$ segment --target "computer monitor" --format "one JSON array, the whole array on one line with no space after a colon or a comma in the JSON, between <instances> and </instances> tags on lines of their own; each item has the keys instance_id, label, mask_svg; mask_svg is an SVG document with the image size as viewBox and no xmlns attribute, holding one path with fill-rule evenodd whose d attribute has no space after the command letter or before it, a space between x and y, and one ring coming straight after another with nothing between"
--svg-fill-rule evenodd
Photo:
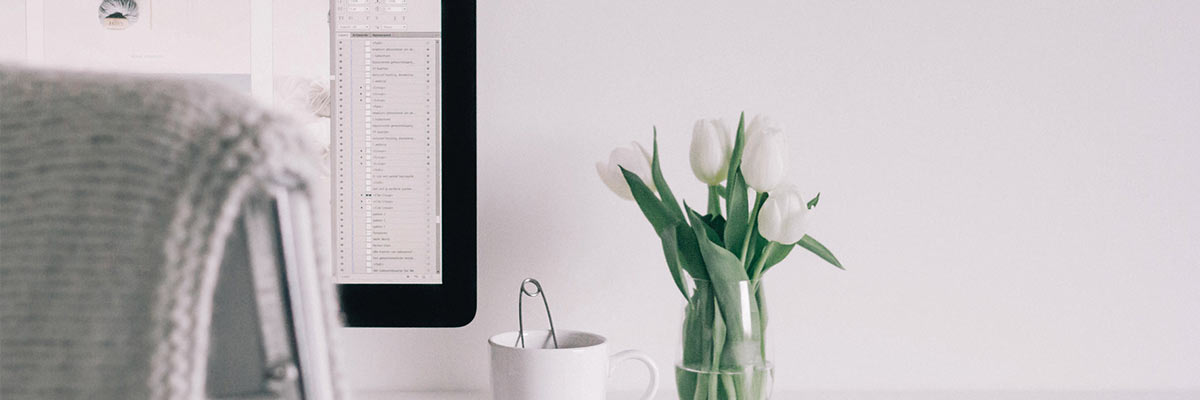
<instances>
[{"instance_id":1,"label":"computer monitor","mask_svg":"<svg viewBox=\"0 0 1200 400\"><path fill-rule=\"evenodd\" d=\"M333 74L331 126L333 265L346 325L354 327L461 327L473 319L476 307L476 188L475 5L473 1L409 0L331 0L331 70Z\"/></svg>"}]
</instances>

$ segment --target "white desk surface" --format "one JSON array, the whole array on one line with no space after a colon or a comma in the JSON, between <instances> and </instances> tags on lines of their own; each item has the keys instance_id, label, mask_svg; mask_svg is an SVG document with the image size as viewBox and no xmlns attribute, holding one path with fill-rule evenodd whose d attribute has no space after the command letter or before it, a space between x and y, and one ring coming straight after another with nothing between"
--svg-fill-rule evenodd
<instances>
[{"instance_id":1,"label":"white desk surface","mask_svg":"<svg viewBox=\"0 0 1200 400\"><path fill-rule=\"evenodd\" d=\"M806 400L1191 400L1200 399L1200 391L1150 392L1125 391L1117 392L1095 391L950 391L863 392L843 391L800 391L774 393L771 398L781 400L799 399ZM362 392L355 395L358 400L491 400L490 393L486 392ZM609 400L638 399L637 393L618 392L608 395ZM674 393L660 390L655 400L672 400L676 398Z\"/></svg>"}]
</instances>

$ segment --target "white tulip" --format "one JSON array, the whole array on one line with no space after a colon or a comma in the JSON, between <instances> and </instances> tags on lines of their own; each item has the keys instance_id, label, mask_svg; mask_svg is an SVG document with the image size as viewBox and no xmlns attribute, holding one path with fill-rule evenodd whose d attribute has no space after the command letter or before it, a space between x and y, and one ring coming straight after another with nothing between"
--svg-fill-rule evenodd
<instances>
[{"instance_id":1,"label":"white tulip","mask_svg":"<svg viewBox=\"0 0 1200 400\"><path fill-rule=\"evenodd\" d=\"M729 129L724 122L718 119L703 120L696 120L693 131L690 153L690 160L692 169L696 177L701 181L711 186L718 185L726 179L732 150L732 140Z\"/></svg>"},{"instance_id":2,"label":"white tulip","mask_svg":"<svg viewBox=\"0 0 1200 400\"><path fill-rule=\"evenodd\" d=\"M741 163L741 169L747 184L757 192L769 192L776 188L785 178L788 167L788 149L785 136L777 127L761 123L756 125L752 135L746 135L746 142ZM753 122L759 122L758 118L756 118Z\"/></svg>"},{"instance_id":3,"label":"white tulip","mask_svg":"<svg viewBox=\"0 0 1200 400\"><path fill-rule=\"evenodd\" d=\"M784 244L796 243L804 237L807 231L810 220L810 211L807 206L808 200L802 197L801 193L789 184L769 193L769 196L758 214L758 228L761 235L768 240Z\"/></svg>"},{"instance_id":4,"label":"white tulip","mask_svg":"<svg viewBox=\"0 0 1200 400\"><path fill-rule=\"evenodd\" d=\"M652 190L656 190L651 173L651 155L638 142L633 142L631 147L618 147L612 151L607 164L600 162L596 163L597 172L604 183L615 193L623 199L634 200L632 192L620 169L622 167L635 174Z\"/></svg>"},{"instance_id":5,"label":"white tulip","mask_svg":"<svg viewBox=\"0 0 1200 400\"><path fill-rule=\"evenodd\" d=\"M746 125L744 133L747 141L753 136L755 136L759 133L766 130L782 130L774 121L774 120L767 116L762 114L759 114L754 116L750 122Z\"/></svg>"}]
</instances>

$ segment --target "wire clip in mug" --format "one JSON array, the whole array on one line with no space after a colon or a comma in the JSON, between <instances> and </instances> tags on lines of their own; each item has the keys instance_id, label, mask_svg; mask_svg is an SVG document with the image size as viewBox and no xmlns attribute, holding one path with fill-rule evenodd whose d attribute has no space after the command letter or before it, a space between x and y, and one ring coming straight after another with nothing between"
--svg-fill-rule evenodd
<instances>
[{"instance_id":1,"label":"wire clip in mug","mask_svg":"<svg viewBox=\"0 0 1200 400\"><path fill-rule=\"evenodd\" d=\"M525 296L534 297L540 296L542 298L550 328L549 332L554 344L555 348L559 348L551 315L546 296L539 282L536 279L528 278L522 281L518 298L518 320L519 328L517 341L513 347L519 346L525 348L525 338L523 326L523 299ZM528 291L526 285L532 283L536 290L533 292Z\"/></svg>"}]
</instances>

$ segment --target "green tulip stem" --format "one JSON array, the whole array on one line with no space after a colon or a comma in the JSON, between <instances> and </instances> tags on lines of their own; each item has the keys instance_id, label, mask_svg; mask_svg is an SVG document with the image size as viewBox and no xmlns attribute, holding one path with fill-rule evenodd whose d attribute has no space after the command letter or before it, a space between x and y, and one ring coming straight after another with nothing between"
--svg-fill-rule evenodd
<instances>
[{"instance_id":1,"label":"green tulip stem","mask_svg":"<svg viewBox=\"0 0 1200 400\"><path fill-rule=\"evenodd\" d=\"M721 359L726 338L726 327L722 318L722 314L716 301L713 302L714 314L714 318L712 326L713 331L712 336L712 353L711 367L710 371L717 372L710 376L708 394L709 398L715 400L720 398L719 391L721 384L719 370L720 372ZM732 399L730 396L725 398Z\"/></svg>"},{"instance_id":2,"label":"green tulip stem","mask_svg":"<svg viewBox=\"0 0 1200 400\"><path fill-rule=\"evenodd\" d=\"M766 198L766 193L756 192L756 197L753 209L748 222L749 229L748 229L742 245L740 259L745 262L747 259L747 255L752 239L755 235L758 215L763 204Z\"/></svg>"},{"instance_id":3,"label":"green tulip stem","mask_svg":"<svg viewBox=\"0 0 1200 400\"><path fill-rule=\"evenodd\" d=\"M724 190L718 185L710 185L708 192L708 214L715 216L721 215L720 197L720 192Z\"/></svg>"},{"instance_id":4,"label":"green tulip stem","mask_svg":"<svg viewBox=\"0 0 1200 400\"><path fill-rule=\"evenodd\" d=\"M756 288L769 254L780 246L780 244L774 241L769 241L763 250L762 254L758 257L752 270L752 273L750 277L751 285Z\"/></svg>"}]
</instances>

